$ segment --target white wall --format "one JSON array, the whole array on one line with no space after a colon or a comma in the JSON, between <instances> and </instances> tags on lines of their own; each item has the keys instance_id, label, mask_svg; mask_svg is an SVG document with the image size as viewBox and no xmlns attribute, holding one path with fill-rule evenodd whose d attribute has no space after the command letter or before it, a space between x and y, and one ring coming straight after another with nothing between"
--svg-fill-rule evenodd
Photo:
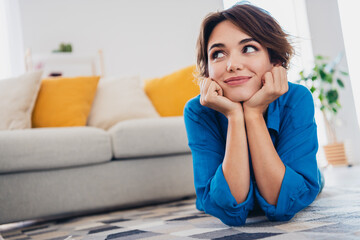
<instances>
[{"instance_id":1,"label":"white wall","mask_svg":"<svg viewBox=\"0 0 360 240\"><path fill-rule=\"evenodd\" d=\"M3 79L8 78L22 74L25 70L23 40L21 28L19 5L17 0L0 0L0 66L0 80Z\"/></svg>"},{"instance_id":2,"label":"white wall","mask_svg":"<svg viewBox=\"0 0 360 240\"><path fill-rule=\"evenodd\" d=\"M122 0L19 0L22 20L24 43L25 48L31 48L33 54L46 54L57 48L60 42L72 42L74 54L95 55L98 49L103 48L106 76L123 75L139 75L143 78L159 77L181 68L195 63L195 46L202 19L210 12L223 9L222 0L185 0L181 1L171 0L142 0L138 1Z\"/></svg>"},{"instance_id":3,"label":"white wall","mask_svg":"<svg viewBox=\"0 0 360 240\"><path fill-rule=\"evenodd\" d=\"M359 31L354 31L354 23L360 23L360 15L358 14L358 10L360 5L360 1L355 2L351 0L338 0L339 9L342 29L344 40L347 57L347 61L349 69L349 73L352 86L353 92L356 108L358 124L360 127L360 73L358 70L359 66L360 46L360 36Z\"/></svg>"},{"instance_id":4,"label":"white wall","mask_svg":"<svg viewBox=\"0 0 360 240\"><path fill-rule=\"evenodd\" d=\"M334 58L341 52L345 53L343 60L339 64L340 69L348 71L346 56L338 7L337 0L307 0L306 2L313 49L314 55L320 54ZM360 149L358 145L360 141L360 133L356 115L352 87L350 79L346 77L345 82L345 89L340 92L340 100L342 107L338 114L340 119L341 125L337 126L336 131L339 141L345 141L350 159L353 163L360 163ZM356 22L354 26L356 29Z\"/></svg>"}]
</instances>

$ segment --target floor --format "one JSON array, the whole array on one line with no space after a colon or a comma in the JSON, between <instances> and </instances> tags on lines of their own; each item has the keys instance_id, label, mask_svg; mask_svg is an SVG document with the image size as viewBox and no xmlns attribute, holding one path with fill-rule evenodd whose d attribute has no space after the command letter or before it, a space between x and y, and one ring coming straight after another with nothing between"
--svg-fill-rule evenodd
<instances>
[{"instance_id":1,"label":"floor","mask_svg":"<svg viewBox=\"0 0 360 240\"><path fill-rule=\"evenodd\" d=\"M313 204L299 213L289 222L270 222L263 216L253 216L248 218L245 227L230 227L213 217L196 210L194 205L195 199L190 199L159 205L76 218L58 221L42 223L28 226L13 227L0 226L0 238L12 240L39 239L53 240L62 239L155 239L257 239L289 239L293 240L302 239L360 239L360 177L360 166L351 167L327 167L324 172L326 183L323 191Z\"/></svg>"}]
</instances>

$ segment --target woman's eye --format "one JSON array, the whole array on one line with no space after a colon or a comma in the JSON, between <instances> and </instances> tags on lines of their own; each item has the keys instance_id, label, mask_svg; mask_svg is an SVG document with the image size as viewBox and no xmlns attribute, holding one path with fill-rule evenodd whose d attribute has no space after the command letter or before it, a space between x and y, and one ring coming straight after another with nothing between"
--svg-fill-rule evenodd
<instances>
[{"instance_id":1,"label":"woman's eye","mask_svg":"<svg viewBox=\"0 0 360 240\"><path fill-rule=\"evenodd\" d=\"M215 59L213 60L224 57L225 56L223 52L216 51L218 52L214 52L212 56L212 59Z\"/></svg>"},{"instance_id":2,"label":"woman's eye","mask_svg":"<svg viewBox=\"0 0 360 240\"><path fill-rule=\"evenodd\" d=\"M243 50L244 53L250 53L258 51L257 50L257 48L253 46L245 46Z\"/></svg>"}]
</instances>

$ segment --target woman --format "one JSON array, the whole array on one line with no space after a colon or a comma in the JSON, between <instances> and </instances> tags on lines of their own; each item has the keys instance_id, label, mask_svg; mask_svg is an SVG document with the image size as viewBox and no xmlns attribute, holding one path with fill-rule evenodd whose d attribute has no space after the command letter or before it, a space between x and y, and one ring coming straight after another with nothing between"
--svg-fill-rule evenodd
<instances>
[{"instance_id":1,"label":"woman","mask_svg":"<svg viewBox=\"0 0 360 240\"><path fill-rule=\"evenodd\" d=\"M219 218L224 223L233 226L243 225L249 212L256 209L261 208L269 219L283 221L291 219L295 214L313 202L320 191L322 185L316 158L318 146L313 100L311 94L305 87L287 82L287 72L286 72L293 50L280 26L268 13L257 7L247 4L238 4L229 9L211 14L204 19L198 40L197 51L197 63L200 76L200 95L189 101L185 108L184 114L189 143L193 157L195 187L197 196L196 207L200 210Z\"/></svg>"}]
</instances>

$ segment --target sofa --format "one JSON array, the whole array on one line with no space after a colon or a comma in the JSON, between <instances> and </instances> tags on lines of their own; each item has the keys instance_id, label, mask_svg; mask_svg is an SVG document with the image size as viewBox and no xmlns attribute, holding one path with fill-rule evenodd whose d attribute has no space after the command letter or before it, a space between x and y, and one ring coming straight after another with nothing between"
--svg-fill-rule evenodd
<instances>
[{"instance_id":1,"label":"sofa","mask_svg":"<svg viewBox=\"0 0 360 240\"><path fill-rule=\"evenodd\" d=\"M38 127L27 127L20 129L0 129L0 224L36 219L54 219L126 208L182 199L195 196L193 182L192 159L190 150L187 144L187 139L183 116L160 116L134 117L118 121L107 128L96 127L88 123L93 111L90 111L86 126ZM31 112L33 122L36 106L32 106ZM92 109L96 108L96 97L92 105ZM40 99L40 92L34 104ZM103 106L97 108L103 110Z\"/></svg>"}]
</instances>

